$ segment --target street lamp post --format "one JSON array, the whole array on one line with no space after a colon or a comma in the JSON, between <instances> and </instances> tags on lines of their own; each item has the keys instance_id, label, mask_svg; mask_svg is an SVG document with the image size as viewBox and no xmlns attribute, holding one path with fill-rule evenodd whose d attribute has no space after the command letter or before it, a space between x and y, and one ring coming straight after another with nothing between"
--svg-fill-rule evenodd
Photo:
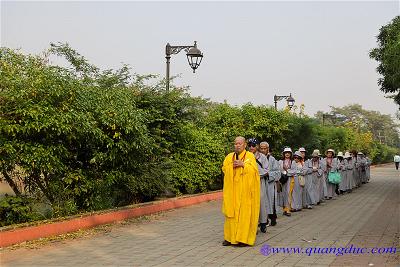
<instances>
[{"instance_id":1,"label":"street lamp post","mask_svg":"<svg viewBox=\"0 0 400 267\"><path fill-rule=\"evenodd\" d=\"M294 105L295 101L296 100L292 97L291 92L289 96L282 96L274 95L274 101L276 111L277 109L277 102L283 99L286 99L287 100L287 104L291 110Z\"/></svg>"},{"instance_id":2,"label":"street lamp post","mask_svg":"<svg viewBox=\"0 0 400 267\"><path fill-rule=\"evenodd\" d=\"M166 49L166 92L169 92L170 70L170 59L172 54L178 54L180 51L185 50L187 54L188 63L193 70L193 74L195 71L199 66L202 60L203 56L201 52L197 47L197 43L198 42L194 41L194 45L190 46L172 46L168 43L167 42Z\"/></svg>"}]
</instances>

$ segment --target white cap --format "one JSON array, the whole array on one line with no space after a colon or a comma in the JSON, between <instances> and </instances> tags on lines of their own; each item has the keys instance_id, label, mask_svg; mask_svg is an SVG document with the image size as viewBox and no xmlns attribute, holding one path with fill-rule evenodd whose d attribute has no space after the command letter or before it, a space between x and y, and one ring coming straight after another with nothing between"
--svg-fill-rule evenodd
<instances>
[{"instance_id":1,"label":"white cap","mask_svg":"<svg viewBox=\"0 0 400 267\"><path fill-rule=\"evenodd\" d=\"M290 152L292 155L293 153L290 147L285 147L283 151L283 154L287 152Z\"/></svg>"},{"instance_id":2,"label":"white cap","mask_svg":"<svg viewBox=\"0 0 400 267\"><path fill-rule=\"evenodd\" d=\"M335 151L332 149L328 149L325 154L329 153L327 152L332 152L333 154L334 155L335 155Z\"/></svg>"},{"instance_id":3,"label":"white cap","mask_svg":"<svg viewBox=\"0 0 400 267\"><path fill-rule=\"evenodd\" d=\"M294 156L296 156L302 158L303 158L303 156L300 151L295 151Z\"/></svg>"}]
</instances>

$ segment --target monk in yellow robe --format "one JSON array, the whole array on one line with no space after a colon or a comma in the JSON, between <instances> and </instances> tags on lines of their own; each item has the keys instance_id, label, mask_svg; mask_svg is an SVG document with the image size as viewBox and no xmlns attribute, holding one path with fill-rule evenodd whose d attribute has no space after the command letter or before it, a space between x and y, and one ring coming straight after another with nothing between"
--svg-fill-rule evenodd
<instances>
[{"instance_id":1,"label":"monk in yellow robe","mask_svg":"<svg viewBox=\"0 0 400 267\"><path fill-rule=\"evenodd\" d=\"M222 169L224 174L223 197L223 202L222 211L225 216L224 233L224 240L223 245L225 246L238 244L239 246L254 245L258 226L260 206L260 178L255 157L251 152L245 150L246 146L245 138L238 136L235 140L235 151L227 155L224 161Z\"/></svg>"}]
</instances>

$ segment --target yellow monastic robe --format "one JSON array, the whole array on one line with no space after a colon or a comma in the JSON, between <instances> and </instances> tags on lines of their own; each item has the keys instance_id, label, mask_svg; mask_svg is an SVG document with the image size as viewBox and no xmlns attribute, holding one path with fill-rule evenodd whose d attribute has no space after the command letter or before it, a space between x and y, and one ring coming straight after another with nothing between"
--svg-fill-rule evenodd
<instances>
[{"instance_id":1,"label":"yellow monastic robe","mask_svg":"<svg viewBox=\"0 0 400 267\"><path fill-rule=\"evenodd\" d=\"M232 244L244 243L250 245L254 245L258 226L260 206L260 178L255 157L251 152L243 151L238 157L244 161L244 167L233 168L233 161L236 159L234 153L228 154L224 161L222 169L224 173L223 198L222 212L225 216L224 233L224 239L228 241Z\"/></svg>"}]
</instances>

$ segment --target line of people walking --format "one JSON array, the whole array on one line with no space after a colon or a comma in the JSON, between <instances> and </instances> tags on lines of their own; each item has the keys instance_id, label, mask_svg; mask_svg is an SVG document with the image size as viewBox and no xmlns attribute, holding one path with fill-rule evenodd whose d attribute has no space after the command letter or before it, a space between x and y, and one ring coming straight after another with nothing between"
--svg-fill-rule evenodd
<instances>
[{"instance_id":1,"label":"line of people walking","mask_svg":"<svg viewBox=\"0 0 400 267\"><path fill-rule=\"evenodd\" d=\"M352 192L352 190L364 184L369 182L371 160L363 153L355 150L335 153L335 149L328 149L323 156L318 149L314 150L308 159L306 150L302 147L294 151L289 147L285 147L282 152L282 158L278 160L271 155L268 142L260 142L253 137L247 141L242 137L236 137L235 142L235 152L229 154L225 159L223 166L224 178L223 201L223 212L225 216L224 235L223 245L254 245L258 225L261 232L265 233L268 226L275 226L277 222L277 209L281 206L284 216L290 216L294 212L298 212L304 209L311 209L325 201L336 199L339 195ZM247 144L248 151L245 149Z\"/></svg>"}]
</instances>

